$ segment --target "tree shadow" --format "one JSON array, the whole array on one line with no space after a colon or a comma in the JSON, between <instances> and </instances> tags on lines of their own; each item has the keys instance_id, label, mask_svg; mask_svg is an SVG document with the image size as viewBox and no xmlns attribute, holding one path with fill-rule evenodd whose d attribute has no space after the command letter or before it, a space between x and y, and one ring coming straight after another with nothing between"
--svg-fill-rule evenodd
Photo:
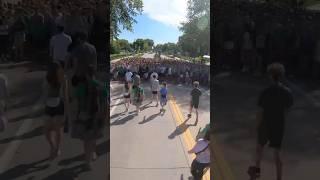
<instances>
[{"instance_id":1,"label":"tree shadow","mask_svg":"<svg viewBox=\"0 0 320 180\"><path fill-rule=\"evenodd\" d=\"M134 115L129 115L119 120L117 120L111 123L110 126L118 125L122 125L131 120L134 118Z\"/></svg>"},{"instance_id":2,"label":"tree shadow","mask_svg":"<svg viewBox=\"0 0 320 180\"><path fill-rule=\"evenodd\" d=\"M69 168L65 168L60 170L53 174L49 176L42 180L58 180L56 179L63 180L73 180L78 177L81 173L88 171L85 164L81 164L74 167Z\"/></svg>"},{"instance_id":3,"label":"tree shadow","mask_svg":"<svg viewBox=\"0 0 320 180\"><path fill-rule=\"evenodd\" d=\"M48 164L40 165L40 164L45 162L50 159L48 158L28 164L21 164L14 167L1 174L0 175L0 179L3 180L15 179L21 177L21 176L25 176L28 174L29 174L47 169L50 165Z\"/></svg>"},{"instance_id":4,"label":"tree shadow","mask_svg":"<svg viewBox=\"0 0 320 180\"><path fill-rule=\"evenodd\" d=\"M13 137L7 138L0 140L0 144L4 144L9 143L12 141L17 140L22 140L31 138L42 135L43 133L43 127L41 126L42 127L38 127L29 132L26 133L22 135Z\"/></svg>"},{"instance_id":5,"label":"tree shadow","mask_svg":"<svg viewBox=\"0 0 320 180\"><path fill-rule=\"evenodd\" d=\"M144 117L143 121L139 122L139 124L144 124L153 120L162 113L160 112L155 114L154 114L148 117L147 119Z\"/></svg>"},{"instance_id":6,"label":"tree shadow","mask_svg":"<svg viewBox=\"0 0 320 180\"><path fill-rule=\"evenodd\" d=\"M110 115L110 119L116 118L124 114L126 112L124 111L119 113L113 114L111 117Z\"/></svg>"},{"instance_id":7,"label":"tree shadow","mask_svg":"<svg viewBox=\"0 0 320 180\"><path fill-rule=\"evenodd\" d=\"M84 154L80 154L70 158L62 160L57 164L60 166L67 166L73 163L77 162L84 161ZM110 141L108 140L109 141L104 141L104 142L99 144L96 148L96 152L98 157L102 156L108 152L106 151L110 149Z\"/></svg>"},{"instance_id":8,"label":"tree shadow","mask_svg":"<svg viewBox=\"0 0 320 180\"><path fill-rule=\"evenodd\" d=\"M197 126L197 122L196 122L193 124L187 124L187 121L191 118L187 118L185 121L178 126L176 128L168 137L169 139L173 139L177 136L181 135L182 134L191 126Z\"/></svg>"},{"instance_id":9,"label":"tree shadow","mask_svg":"<svg viewBox=\"0 0 320 180\"><path fill-rule=\"evenodd\" d=\"M44 115L44 108L41 108L32 112L27 112L27 113L20 116L12 117L7 118L10 119L7 121L12 122L17 122L23 120L25 120L29 118L37 118L43 115Z\"/></svg>"},{"instance_id":10,"label":"tree shadow","mask_svg":"<svg viewBox=\"0 0 320 180\"><path fill-rule=\"evenodd\" d=\"M110 108L124 104L125 104L125 102L121 102L121 103L110 105Z\"/></svg>"}]
</instances>

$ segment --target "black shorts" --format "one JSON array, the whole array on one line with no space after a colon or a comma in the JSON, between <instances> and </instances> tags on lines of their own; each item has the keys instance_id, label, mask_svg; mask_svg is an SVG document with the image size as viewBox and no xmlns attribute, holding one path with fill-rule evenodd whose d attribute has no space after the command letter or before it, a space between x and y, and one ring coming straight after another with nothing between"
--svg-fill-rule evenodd
<instances>
[{"instance_id":1,"label":"black shorts","mask_svg":"<svg viewBox=\"0 0 320 180\"><path fill-rule=\"evenodd\" d=\"M124 95L125 100L126 99L130 98L130 94L128 95Z\"/></svg>"},{"instance_id":2,"label":"black shorts","mask_svg":"<svg viewBox=\"0 0 320 180\"><path fill-rule=\"evenodd\" d=\"M281 149L284 132L284 128L269 128L265 125L263 124L259 126L258 131L258 138L257 140L259 145L264 146L268 143L269 143L269 147L277 149Z\"/></svg>"},{"instance_id":3,"label":"black shorts","mask_svg":"<svg viewBox=\"0 0 320 180\"><path fill-rule=\"evenodd\" d=\"M56 107L50 107L46 106L45 109L45 114L51 117L64 115L64 103L61 101L59 105Z\"/></svg>"},{"instance_id":4,"label":"black shorts","mask_svg":"<svg viewBox=\"0 0 320 180\"><path fill-rule=\"evenodd\" d=\"M152 95L153 93L154 95L158 94L158 91L152 91Z\"/></svg>"},{"instance_id":5,"label":"black shorts","mask_svg":"<svg viewBox=\"0 0 320 180\"><path fill-rule=\"evenodd\" d=\"M198 109L199 105L199 102L191 102L190 106L193 108Z\"/></svg>"}]
</instances>

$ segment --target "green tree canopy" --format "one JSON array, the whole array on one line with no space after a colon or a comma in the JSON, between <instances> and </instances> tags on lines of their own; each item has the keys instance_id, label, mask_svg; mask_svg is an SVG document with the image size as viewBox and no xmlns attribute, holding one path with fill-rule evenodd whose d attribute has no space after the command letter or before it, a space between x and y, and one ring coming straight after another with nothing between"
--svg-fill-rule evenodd
<instances>
[{"instance_id":1,"label":"green tree canopy","mask_svg":"<svg viewBox=\"0 0 320 180\"><path fill-rule=\"evenodd\" d=\"M110 21L111 19L110 26L110 34L111 40L118 37L118 36L121 31L121 26L125 29L131 31L133 27L133 23L136 23L136 20L133 18L143 11L143 1L141 0L111 0L111 8Z\"/></svg>"},{"instance_id":2,"label":"green tree canopy","mask_svg":"<svg viewBox=\"0 0 320 180\"><path fill-rule=\"evenodd\" d=\"M188 0L188 11L187 22L183 23L180 29L183 33L179 38L178 44L184 54L190 55L195 57L210 53L210 0Z\"/></svg>"}]
</instances>

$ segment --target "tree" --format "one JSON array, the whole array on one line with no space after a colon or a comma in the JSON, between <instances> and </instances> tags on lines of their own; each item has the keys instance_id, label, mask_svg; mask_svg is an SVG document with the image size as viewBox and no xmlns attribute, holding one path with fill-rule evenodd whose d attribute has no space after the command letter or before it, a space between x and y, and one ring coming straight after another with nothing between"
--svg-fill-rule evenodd
<instances>
[{"instance_id":1,"label":"tree","mask_svg":"<svg viewBox=\"0 0 320 180\"><path fill-rule=\"evenodd\" d=\"M136 23L136 20L133 18L138 15L142 12L143 8L143 4L142 0L111 0L111 10L110 21L111 19L110 26L110 34L111 40L118 37L119 33L121 32L120 28L122 25L123 29L125 29L131 31L132 31L133 23Z\"/></svg>"},{"instance_id":2,"label":"tree","mask_svg":"<svg viewBox=\"0 0 320 180\"><path fill-rule=\"evenodd\" d=\"M188 0L188 11L187 22L183 23L180 29L183 33L183 35L179 37L178 46L180 47L184 54L188 54L194 57L199 56L210 53L210 0Z\"/></svg>"}]
</instances>

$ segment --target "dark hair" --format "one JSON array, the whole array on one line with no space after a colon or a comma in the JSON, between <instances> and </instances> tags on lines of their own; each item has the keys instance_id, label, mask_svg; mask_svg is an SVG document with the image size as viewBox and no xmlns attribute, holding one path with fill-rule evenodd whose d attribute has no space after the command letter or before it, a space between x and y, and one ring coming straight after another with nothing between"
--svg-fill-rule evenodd
<instances>
[{"instance_id":1,"label":"dark hair","mask_svg":"<svg viewBox=\"0 0 320 180\"><path fill-rule=\"evenodd\" d=\"M83 32L78 32L77 34L77 38L80 40L85 41L87 40L87 34Z\"/></svg>"},{"instance_id":2,"label":"dark hair","mask_svg":"<svg viewBox=\"0 0 320 180\"><path fill-rule=\"evenodd\" d=\"M59 25L58 27L57 25L57 30L60 34L61 33L64 31L64 27Z\"/></svg>"},{"instance_id":3,"label":"dark hair","mask_svg":"<svg viewBox=\"0 0 320 180\"><path fill-rule=\"evenodd\" d=\"M284 66L280 63L273 63L269 65L267 69L268 74L269 74L274 81L278 82L283 78L285 74L285 70Z\"/></svg>"},{"instance_id":4,"label":"dark hair","mask_svg":"<svg viewBox=\"0 0 320 180\"><path fill-rule=\"evenodd\" d=\"M60 83L59 81L58 74L57 74L60 67L59 64L55 63L56 62L51 62L48 66L46 78L48 83L52 86L55 87L60 87Z\"/></svg>"},{"instance_id":5,"label":"dark hair","mask_svg":"<svg viewBox=\"0 0 320 180\"><path fill-rule=\"evenodd\" d=\"M166 87L167 85L167 83L166 82L161 83L164 84L162 85Z\"/></svg>"}]
</instances>

